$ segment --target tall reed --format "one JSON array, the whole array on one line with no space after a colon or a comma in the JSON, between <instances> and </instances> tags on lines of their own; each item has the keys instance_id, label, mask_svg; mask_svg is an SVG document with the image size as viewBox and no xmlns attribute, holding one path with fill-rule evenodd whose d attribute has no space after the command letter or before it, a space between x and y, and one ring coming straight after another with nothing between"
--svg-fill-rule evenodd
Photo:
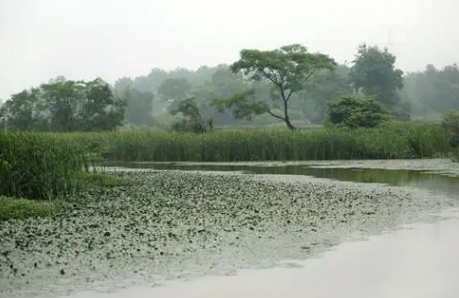
<instances>
[{"instance_id":1,"label":"tall reed","mask_svg":"<svg viewBox=\"0 0 459 298\"><path fill-rule=\"evenodd\" d=\"M29 198L34 199L48 199L57 195L65 195L70 193L75 190L77 181L73 178L76 172L83 170L87 166L84 152L71 141L59 135L28 132L9 132L2 131L0 134L0 195Z\"/></svg>"},{"instance_id":2,"label":"tall reed","mask_svg":"<svg viewBox=\"0 0 459 298\"><path fill-rule=\"evenodd\" d=\"M360 159L391 159L414 158L429 158L446 155L450 149L448 135L438 124L412 124L389 124L380 128L351 130L334 128L314 129L293 132L277 129L237 130L218 130L211 133L201 134L181 133L154 131L131 131L93 135L94 140L100 139L104 146L104 155L110 160L135 161L239 161L314 160Z\"/></svg>"}]
</instances>

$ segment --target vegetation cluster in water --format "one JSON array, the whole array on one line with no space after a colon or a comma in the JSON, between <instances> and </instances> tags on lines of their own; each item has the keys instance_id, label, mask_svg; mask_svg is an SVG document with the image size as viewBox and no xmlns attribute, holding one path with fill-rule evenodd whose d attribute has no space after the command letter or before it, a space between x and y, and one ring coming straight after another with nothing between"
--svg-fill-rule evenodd
<instances>
[{"instance_id":1,"label":"vegetation cluster in water","mask_svg":"<svg viewBox=\"0 0 459 298\"><path fill-rule=\"evenodd\" d=\"M282 259L308 256L338 242L342 238L358 230L362 233L381 231L407 221L421 211L442 208L451 204L446 198L419 195L407 190L371 185L367 186L319 181L300 183L258 180L249 176L228 174L221 175L184 172L147 172L118 173L122 179L131 181L129 185L110 188L94 188L67 199L59 211L48 217L9 220L0 223L0 287L5 295L18 288L29 294L43 287L64 287L89 286L96 282L120 279L134 276L137 280L150 281L163 277L176 277L214 272L228 272L235 268L271 265Z\"/></svg>"}]
</instances>

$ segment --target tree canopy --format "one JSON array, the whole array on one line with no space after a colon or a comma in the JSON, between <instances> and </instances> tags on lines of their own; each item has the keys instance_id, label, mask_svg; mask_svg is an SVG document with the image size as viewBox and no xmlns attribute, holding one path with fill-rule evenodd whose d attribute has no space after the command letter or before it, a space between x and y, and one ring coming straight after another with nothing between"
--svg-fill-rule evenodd
<instances>
[{"instance_id":1,"label":"tree canopy","mask_svg":"<svg viewBox=\"0 0 459 298\"><path fill-rule=\"evenodd\" d=\"M65 132L76 131L86 131L109 130L121 125L124 117L125 102L115 97L109 84L100 79L89 81L75 81L58 78L38 87L15 94L2 107L0 113L8 119L8 127L26 130L44 130Z\"/></svg>"},{"instance_id":2,"label":"tree canopy","mask_svg":"<svg viewBox=\"0 0 459 298\"><path fill-rule=\"evenodd\" d=\"M399 69L395 68L396 57L385 48L381 49L376 46L369 46L363 44L359 46L358 51L350 71L349 76L350 81L356 91L361 91L366 95L373 96L382 104L387 108L394 111L400 103L400 99L397 92L403 87L403 72Z\"/></svg>"},{"instance_id":3,"label":"tree canopy","mask_svg":"<svg viewBox=\"0 0 459 298\"><path fill-rule=\"evenodd\" d=\"M179 68L168 71L154 67L149 73L135 77L122 77L116 81L113 87L99 79L89 82L68 80L61 76L37 87L21 91L4 101L0 111L0 126L26 130L81 131L112 129L115 125L156 126L167 129L182 116L173 114L182 101L193 98L193 103L199 111L202 119L213 119L214 126L253 125L267 125L284 124L291 129L311 122L321 124L326 120L326 110L329 103L344 94L372 96L399 119L422 118L440 119L449 110L459 110L459 66L453 64L438 68L428 64L424 70L405 74L395 67L396 57L386 49L363 44L359 46L353 63L349 66L337 63L325 54L310 52L301 44L293 44L271 50L245 49L240 52L240 58L230 65L203 66L195 70Z\"/></svg>"},{"instance_id":4,"label":"tree canopy","mask_svg":"<svg viewBox=\"0 0 459 298\"><path fill-rule=\"evenodd\" d=\"M268 83L270 87L270 94L271 104L264 101L253 101L254 91L243 91L228 99L219 99L215 101L215 105L221 109L225 108L230 110L232 107L236 117L248 118L251 115L257 115L267 113L273 117L284 121L289 129L296 129L290 121L289 110L289 102L293 94L303 90L305 83L312 78L314 74L321 70L334 70L336 66L336 62L327 55L319 53L309 53L305 47L299 44L292 44L273 50L269 50L245 49L240 52L240 59L229 66L234 73L242 72L245 77L250 81L255 82L263 81Z\"/></svg>"}]
</instances>

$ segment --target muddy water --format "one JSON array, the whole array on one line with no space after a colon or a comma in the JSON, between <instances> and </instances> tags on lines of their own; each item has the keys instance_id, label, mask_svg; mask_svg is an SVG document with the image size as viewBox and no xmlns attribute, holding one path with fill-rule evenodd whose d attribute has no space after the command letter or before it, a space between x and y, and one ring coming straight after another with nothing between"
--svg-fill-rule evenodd
<instances>
[{"instance_id":1,"label":"muddy water","mask_svg":"<svg viewBox=\"0 0 459 298\"><path fill-rule=\"evenodd\" d=\"M160 287L143 288L134 288L108 293L80 292L69 297L103 298L140 297L170 298L181 297L197 298L230 297L252 298L257 297L268 298L272 297L351 298L415 298L459 298L459 238L457 234L459 227L459 211L453 209L440 215L439 221L427 224L405 225L403 230L380 236L371 237L365 241L341 244L321 257L302 262L290 262L289 268L281 268L262 270L240 270L236 276L218 277L206 277L190 282L169 282Z\"/></svg>"}]
</instances>

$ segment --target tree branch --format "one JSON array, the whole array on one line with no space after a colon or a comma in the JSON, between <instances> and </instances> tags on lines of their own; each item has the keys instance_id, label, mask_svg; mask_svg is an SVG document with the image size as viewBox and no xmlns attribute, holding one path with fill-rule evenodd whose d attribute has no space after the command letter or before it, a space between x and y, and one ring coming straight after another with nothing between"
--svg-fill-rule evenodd
<instances>
[{"instance_id":1,"label":"tree branch","mask_svg":"<svg viewBox=\"0 0 459 298\"><path fill-rule=\"evenodd\" d=\"M281 120L285 121L285 118L281 116L275 114L268 110L268 112L267 110L268 114L272 115L271 116Z\"/></svg>"},{"instance_id":2,"label":"tree branch","mask_svg":"<svg viewBox=\"0 0 459 298\"><path fill-rule=\"evenodd\" d=\"M277 81L269 74L264 70L262 70L263 75L270 81L275 84L277 85Z\"/></svg>"},{"instance_id":3,"label":"tree branch","mask_svg":"<svg viewBox=\"0 0 459 298\"><path fill-rule=\"evenodd\" d=\"M274 103L274 108L278 109L282 111L284 111L282 109L275 104Z\"/></svg>"},{"instance_id":4,"label":"tree branch","mask_svg":"<svg viewBox=\"0 0 459 298\"><path fill-rule=\"evenodd\" d=\"M291 88L286 98L286 101L289 101L290 98L293 92L293 91Z\"/></svg>"},{"instance_id":5,"label":"tree branch","mask_svg":"<svg viewBox=\"0 0 459 298\"><path fill-rule=\"evenodd\" d=\"M316 68L313 68L310 73L306 76L302 83L303 84L313 75L316 70Z\"/></svg>"},{"instance_id":6,"label":"tree branch","mask_svg":"<svg viewBox=\"0 0 459 298\"><path fill-rule=\"evenodd\" d=\"M288 97L286 97L285 92L283 86L279 86L280 91L281 95L282 98L284 102L288 102Z\"/></svg>"},{"instance_id":7,"label":"tree branch","mask_svg":"<svg viewBox=\"0 0 459 298\"><path fill-rule=\"evenodd\" d=\"M289 91L286 97L283 88L279 88L281 89L281 94L284 101L288 102L290 98L293 93L293 91L291 88ZM309 80L309 79L314 73L316 69L317 68L313 68L311 71L305 78L301 83L302 84ZM295 76L296 78L296 75Z\"/></svg>"}]
</instances>

